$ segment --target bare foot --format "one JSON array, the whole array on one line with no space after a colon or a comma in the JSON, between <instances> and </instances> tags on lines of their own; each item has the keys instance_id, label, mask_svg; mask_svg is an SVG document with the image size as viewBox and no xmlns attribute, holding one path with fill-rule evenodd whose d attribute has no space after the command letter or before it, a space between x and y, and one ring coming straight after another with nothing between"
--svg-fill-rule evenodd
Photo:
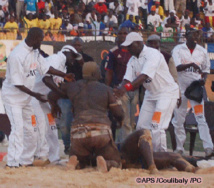
<instances>
[{"instance_id":1,"label":"bare foot","mask_svg":"<svg viewBox=\"0 0 214 188\"><path fill-rule=\"evenodd\" d=\"M185 169L186 172L193 172L193 174L196 170L194 166L190 165L188 165Z\"/></svg>"},{"instance_id":2,"label":"bare foot","mask_svg":"<svg viewBox=\"0 0 214 188\"><path fill-rule=\"evenodd\" d=\"M49 159L44 160L38 159L36 159L35 161L34 159L33 166L38 166L42 167L47 165L51 163L50 162Z\"/></svg>"},{"instance_id":3,"label":"bare foot","mask_svg":"<svg viewBox=\"0 0 214 188\"><path fill-rule=\"evenodd\" d=\"M74 155L70 157L68 163L67 164L67 168L73 170L75 170L77 165L78 165L79 161L78 162L77 156Z\"/></svg>"},{"instance_id":4,"label":"bare foot","mask_svg":"<svg viewBox=\"0 0 214 188\"><path fill-rule=\"evenodd\" d=\"M160 174L158 170L155 165L151 165L148 170L149 170L149 173L155 175L156 174Z\"/></svg>"},{"instance_id":5,"label":"bare foot","mask_svg":"<svg viewBox=\"0 0 214 188\"><path fill-rule=\"evenodd\" d=\"M96 160L97 162L97 168L99 172L108 172L107 165L105 159L101 156L97 156Z\"/></svg>"}]
</instances>

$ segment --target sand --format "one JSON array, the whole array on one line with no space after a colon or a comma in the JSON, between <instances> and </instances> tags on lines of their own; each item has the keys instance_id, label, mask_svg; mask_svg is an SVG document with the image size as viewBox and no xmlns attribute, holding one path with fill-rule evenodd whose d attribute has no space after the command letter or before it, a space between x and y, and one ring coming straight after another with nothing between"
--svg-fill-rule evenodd
<instances>
[{"instance_id":1,"label":"sand","mask_svg":"<svg viewBox=\"0 0 214 188\"><path fill-rule=\"evenodd\" d=\"M174 169L161 170L159 175L150 175L147 170L139 169L120 169L112 168L109 172L105 173L98 172L95 168L89 168L81 170L69 170L62 166L51 165L44 167L24 167L16 169L4 169L5 162L1 162L0 173L0 187L16 188L31 187L49 187L53 188L55 187L60 188L75 187L94 188L107 187L111 188L113 187L117 188L136 187L202 187L214 187L214 167L206 169L200 169L195 173L180 172ZM156 182L158 178L170 179L168 178L180 179L184 178L188 180L187 186L178 183L174 184L170 183L164 184L156 184L152 183L136 184L136 177L147 178L153 178ZM201 178L197 180L202 180L202 183L190 183L190 178Z\"/></svg>"}]
</instances>

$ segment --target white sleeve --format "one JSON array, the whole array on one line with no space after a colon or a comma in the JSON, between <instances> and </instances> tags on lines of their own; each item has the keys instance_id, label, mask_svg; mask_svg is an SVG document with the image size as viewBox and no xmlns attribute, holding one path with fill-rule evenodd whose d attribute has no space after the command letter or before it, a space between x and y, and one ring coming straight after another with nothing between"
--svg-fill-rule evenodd
<instances>
[{"instance_id":1,"label":"white sleeve","mask_svg":"<svg viewBox=\"0 0 214 188\"><path fill-rule=\"evenodd\" d=\"M182 64L181 62L181 58L179 54L181 53L179 53L180 49L179 47L175 47L172 52L172 56L176 67Z\"/></svg>"},{"instance_id":2,"label":"white sleeve","mask_svg":"<svg viewBox=\"0 0 214 188\"><path fill-rule=\"evenodd\" d=\"M41 75L44 75L48 72L51 65L49 61L47 61L47 59L42 56L43 55L38 54L37 61L37 70L39 71Z\"/></svg>"},{"instance_id":3,"label":"white sleeve","mask_svg":"<svg viewBox=\"0 0 214 188\"><path fill-rule=\"evenodd\" d=\"M108 22L108 18L107 14L104 18L104 23L107 23Z\"/></svg>"},{"instance_id":4,"label":"white sleeve","mask_svg":"<svg viewBox=\"0 0 214 188\"><path fill-rule=\"evenodd\" d=\"M129 62L128 61L127 67L123 80L127 80L131 82L135 79L134 71L134 67L132 61L130 61L132 58L130 58Z\"/></svg>"},{"instance_id":5,"label":"white sleeve","mask_svg":"<svg viewBox=\"0 0 214 188\"><path fill-rule=\"evenodd\" d=\"M90 14L89 12L86 16L86 21L91 22L90 18Z\"/></svg>"},{"instance_id":6,"label":"white sleeve","mask_svg":"<svg viewBox=\"0 0 214 188\"><path fill-rule=\"evenodd\" d=\"M141 71L141 74L145 74L146 75L152 79L153 79L157 71L160 64L161 63L159 62L164 60L163 55L159 52L158 51L154 53L154 51L152 51L146 55L146 61L144 60L142 61L145 61L143 68ZM141 61L140 58L139 61Z\"/></svg>"},{"instance_id":7,"label":"white sleeve","mask_svg":"<svg viewBox=\"0 0 214 188\"><path fill-rule=\"evenodd\" d=\"M204 63L202 65L202 72L205 73L210 73L210 61L209 56L207 52L205 52L204 55Z\"/></svg>"},{"instance_id":8,"label":"white sleeve","mask_svg":"<svg viewBox=\"0 0 214 188\"><path fill-rule=\"evenodd\" d=\"M9 56L8 58L7 65L8 63L7 67L9 70L11 83L13 85L24 85L24 68L21 61L20 60L20 59L15 56Z\"/></svg>"},{"instance_id":9,"label":"white sleeve","mask_svg":"<svg viewBox=\"0 0 214 188\"><path fill-rule=\"evenodd\" d=\"M114 21L113 22L117 24L118 22L118 21L117 17L113 15L113 19Z\"/></svg>"}]
</instances>

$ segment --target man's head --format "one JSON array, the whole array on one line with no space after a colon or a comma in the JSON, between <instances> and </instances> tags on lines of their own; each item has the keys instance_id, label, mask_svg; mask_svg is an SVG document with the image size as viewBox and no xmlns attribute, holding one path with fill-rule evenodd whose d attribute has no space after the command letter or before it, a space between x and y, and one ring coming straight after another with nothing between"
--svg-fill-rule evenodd
<instances>
[{"instance_id":1,"label":"man's head","mask_svg":"<svg viewBox=\"0 0 214 188\"><path fill-rule=\"evenodd\" d=\"M15 20L14 16L11 15L10 17L10 21L12 24Z\"/></svg>"},{"instance_id":2,"label":"man's head","mask_svg":"<svg viewBox=\"0 0 214 188\"><path fill-rule=\"evenodd\" d=\"M160 5L160 1L156 1L155 4L156 7L158 8Z\"/></svg>"},{"instance_id":3,"label":"man's head","mask_svg":"<svg viewBox=\"0 0 214 188\"><path fill-rule=\"evenodd\" d=\"M169 12L171 18L175 16L176 12L175 10L170 10L170 14Z\"/></svg>"},{"instance_id":4,"label":"man's head","mask_svg":"<svg viewBox=\"0 0 214 188\"><path fill-rule=\"evenodd\" d=\"M27 36L25 40L28 46L33 47L33 49L39 49L42 41L43 41L44 35L43 31L41 31L43 30L37 27L34 27L30 29Z\"/></svg>"},{"instance_id":5,"label":"man's head","mask_svg":"<svg viewBox=\"0 0 214 188\"><path fill-rule=\"evenodd\" d=\"M118 32L118 38L117 36L118 42L119 45L125 41L126 37L129 32L128 28L126 27L121 27Z\"/></svg>"},{"instance_id":6,"label":"man's head","mask_svg":"<svg viewBox=\"0 0 214 188\"><path fill-rule=\"evenodd\" d=\"M61 50L61 51L66 57L67 62L72 63L75 61L73 60L80 60L82 59L82 55L78 53L74 47L70 45L65 45Z\"/></svg>"},{"instance_id":7,"label":"man's head","mask_svg":"<svg viewBox=\"0 0 214 188\"><path fill-rule=\"evenodd\" d=\"M121 46L126 46L131 55L138 57L142 50L144 45L143 44L143 39L139 34L135 32L133 32L129 33L126 37L125 42L122 43Z\"/></svg>"},{"instance_id":8,"label":"man's head","mask_svg":"<svg viewBox=\"0 0 214 188\"><path fill-rule=\"evenodd\" d=\"M200 35L201 37L200 32L200 31L196 29L192 28L190 28L190 29L186 31L186 37L187 43L191 44L195 43L195 44L199 42L200 40Z\"/></svg>"},{"instance_id":9,"label":"man's head","mask_svg":"<svg viewBox=\"0 0 214 188\"><path fill-rule=\"evenodd\" d=\"M156 11L156 7L154 6L152 6L151 11L151 15L155 15Z\"/></svg>"},{"instance_id":10,"label":"man's head","mask_svg":"<svg viewBox=\"0 0 214 188\"><path fill-rule=\"evenodd\" d=\"M133 22L133 15L129 15L129 20Z\"/></svg>"},{"instance_id":11,"label":"man's head","mask_svg":"<svg viewBox=\"0 0 214 188\"><path fill-rule=\"evenodd\" d=\"M88 80L99 80L101 77L100 69L96 62L94 62L90 61L92 62L87 62L83 64L82 72L83 78L83 79Z\"/></svg>"},{"instance_id":12,"label":"man's head","mask_svg":"<svg viewBox=\"0 0 214 188\"><path fill-rule=\"evenodd\" d=\"M71 41L71 45L76 49L78 53L81 53L82 52L82 48L84 43L82 39L80 37L76 37Z\"/></svg>"},{"instance_id":13,"label":"man's head","mask_svg":"<svg viewBox=\"0 0 214 188\"><path fill-rule=\"evenodd\" d=\"M184 15L186 17L188 17L190 13L189 10L185 10Z\"/></svg>"},{"instance_id":14,"label":"man's head","mask_svg":"<svg viewBox=\"0 0 214 188\"><path fill-rule=\"evenodd\" d=\"M160 49L160 36L156 35L157 34L153 34L149 36L147 40L147 45L152 48L154 48L158 50Z\"/></svg>"},{"instance_id":15,"label":"man's head","mask_svg":"<svg viewBox=\"0 0 214 188\"><path fill-rule=\"evenodd\" d=\"M111 18L113 14L113 10L110 9L109 12L109 17Z\"/></svg>"}]
</instances>

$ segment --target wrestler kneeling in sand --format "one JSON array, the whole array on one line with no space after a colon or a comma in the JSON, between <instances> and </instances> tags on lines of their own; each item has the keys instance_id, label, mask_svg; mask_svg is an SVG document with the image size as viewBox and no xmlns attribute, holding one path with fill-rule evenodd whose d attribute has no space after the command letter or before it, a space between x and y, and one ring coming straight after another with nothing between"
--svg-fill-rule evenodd
<instances>
[{"instance_id":1,"label":"wrestler kneeling in sand","mask_svg":"<svg viewBox=\"0 0 214 188\"><path fill-rule=\"evenodd\" d=\"M54 92L49 93L48 99L52 107L52 114L56 117L56 113L59 108L57 105L57 100L62 97L64 92L64 97L67 97L71 100L72 104L74 120L71 127L71 137L70 158L68 163L68 167L72 169L79 168L83 168L90 164L91 155L96 157L97 164L98 170L102 171L106 171L113 167L121 167L121 161L120 154L113 140L110 126L111 123L108 117L108 110L110 110L119 123L123 120L123 111L121 106L114 97L113 92L111 88L105 85L98 82L100 78L100 73L98 65L94 62L88 62L83 65L83 79L75 82L66 83L61 85L60 91L54 93ZM46 81L45 83L50 87L50 86Z\"/></svg>"},{"instance_id":2,"label":"wrestler kneeling in sand","mask_svg":"<svg viewBox=\"0 0 214 188\"><path fill-rule=\"evenodd\" d=\"M54 88L55 92L49 93L48 98L52 108L52 115L56 117L59 110L57 103L57 100L61 97L68 97L72 102L74 118L71 129L71 140L70 157L68 167L72 169L82 168L89 164L91 159L96 156L98 170L105 172L112 167L121 167L121 156L124 169L125 167L141 167L140 159L150 171L150 173L154 173L158 172L157 168L159 169L173 166L182 171L194 171L194 167L178 154L162 152L153 153L150 130L139 130L133 133L122 143L121 150L121 155L118 151L113 141L110 127L111 123L107 116L107 112L109 109L120 123L123 119L123 112L121 107L113 95L111 88L98 82L100 74L99 72L99 68L95 62L88 62L83 65L83 79L76 82L62 84L60 88ZM50 83L46 82L46 83L50 88Z\"/></svg>"}]
</instances>

